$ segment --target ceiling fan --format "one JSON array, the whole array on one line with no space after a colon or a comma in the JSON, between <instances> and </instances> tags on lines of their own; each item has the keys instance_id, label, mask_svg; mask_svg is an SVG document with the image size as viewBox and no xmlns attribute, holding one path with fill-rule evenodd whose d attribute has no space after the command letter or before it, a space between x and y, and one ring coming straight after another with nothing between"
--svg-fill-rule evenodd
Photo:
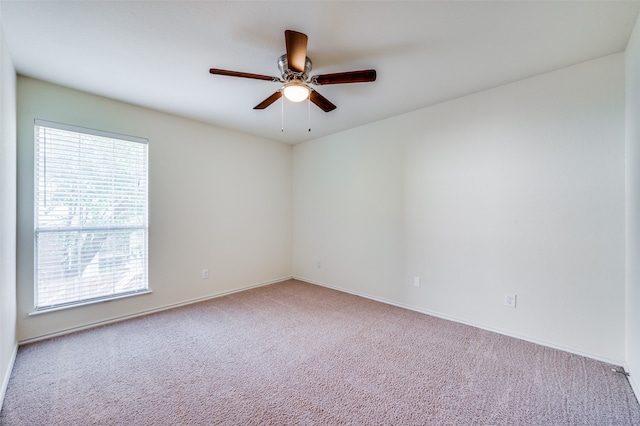
<instances>
[{"instance_id":1,"label":"ceiling fan","mask_svg":"<svg viewBox=\"0 0 640 426\"><path fill-rule=\"evenodd\" d=\"M239 77L284 83L282 87L263 101L254 107L254 109L264 109L283 96L294 102L299 102L308 99L324 111L328 112L334 110L336 106L309 85L320 85L371 82L376 80L376 71L373 69L343 72L321 75L309 76L312 66L311 60L306 56L308 38L305 34L287 29L285 33L286 53L278 59L278 67L281 73L281 77L273 77L264 75L210 68L210 74Z\"/></svg>"}]
</instances>

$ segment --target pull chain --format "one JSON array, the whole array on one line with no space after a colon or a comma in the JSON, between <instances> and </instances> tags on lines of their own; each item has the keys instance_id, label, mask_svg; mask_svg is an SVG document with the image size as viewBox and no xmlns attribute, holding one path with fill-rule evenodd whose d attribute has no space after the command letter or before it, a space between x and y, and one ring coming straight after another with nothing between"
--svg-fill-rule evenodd
<instances>
[{"instance_id":1,"label":"pull chain","mask_svg":"<svg viewBox=\"0 0 640 426\"><path fill-rule=\"evenodd\" d=\"M284 132L284 106L285 100L284 95L281 99L281 132ZM310 97L307 98L308 102L308 132L311 132L311 127L310 123L311 117L310 110L311 112L311 102Z\"/></svg>"},{"instance_id":2,"label":"pull chain","mask_svg":"<svg viewBox=\"0 0 640 426\"><path fill-rule=\"evenodd\" d=\"M308 131L311 132L310 123L310 106L311 102L310 100L310 96L308 96Z\"/></svg>"}]
</instances>

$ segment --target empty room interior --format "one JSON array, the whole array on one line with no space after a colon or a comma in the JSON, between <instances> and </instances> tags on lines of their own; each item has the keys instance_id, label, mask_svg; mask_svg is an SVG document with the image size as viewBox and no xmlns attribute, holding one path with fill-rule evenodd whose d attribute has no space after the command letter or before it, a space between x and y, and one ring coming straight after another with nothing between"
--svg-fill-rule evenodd
<instances>
[{"instance_id":1,"label":"empty room interior","mask_svg":"<svg viewBox=\"0 0 640 426\"><path fill-rule=\"evenodd\" d=\"M547 424L638 424L640 417L640 101L640 1L368 2L0 1L0 407L0 423L10 425L40 409L15 392L37 379L21 375L53 353L61 357L48 371L60 366L71 344L99 344L106 369L131 356L166 372L186 361L211 383L232 376L239 381L209 389L200 383L193 397L155 405L173 407L173 424ZM82 177L97 182L106 170L134 174L128 164L145 163L134 185L141 202L119 223L75 222L64 200L80 189L62 189L55 179L75 169L55 147L68 134L115 140L145 150ZM573 417L575 399L593 380L616 381L631 408L618 421L594 408L594 417ZM60 424L72 418L63 387L73 373L35 387L48 389L45 423ZM156 353L121 348L115 330L144 339L160 331L169 345ZM105 407L76 413L75 424L116 424L106 408L125 398L94 391ZM565 392L565 383L549 379L571 362L580 365L585 388ZM126 268L117 285L76 293L63 286L94 285L105 270ZM497 392L473 374L461 373L469 356L474 367L511 383ZM130 389L139 404L173 386L159 380ZM515 352L502 358L501 345L543 358L519 374ZM557 393L544 407L516 398L523 384L541 398ZM438 368L444 366L461 382L432 384ZM151 412L141 410L128 424L154 424ZM198 398L225 401L196 415ZM289 100L289 88L303 88L303 101ZM453 329L472 337L444 339ZM116 219L127 204L114 198ZM473 410L467 413L456 403L456 394ZM409 375L404 368L418 363L422 369ZM438 335L427 343L423 329ZM155 327L149 321L163 318L166 325ZM207 320L212 328L195 332ZM395 387L392 376L405 380Z\"/></svg>"}]
</instances>

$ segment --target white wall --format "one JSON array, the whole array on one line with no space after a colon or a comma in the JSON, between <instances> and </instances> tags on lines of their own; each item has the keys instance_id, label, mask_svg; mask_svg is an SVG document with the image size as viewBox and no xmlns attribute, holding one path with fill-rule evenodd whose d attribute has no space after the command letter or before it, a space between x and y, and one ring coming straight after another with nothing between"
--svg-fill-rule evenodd
<instances>
[{"instance_id":1,"label":"white wall","mask_svg":"<svg viewBox=\"0 0 640 426\"><path fill-rule=\"evenodd\" d=\"M626 215L627 227L626 264L627 268L626 285L626 367L631 374L630 379L636 394L640 398L640 346L640 198L640 17L636 24L626 50L626 162L626 185Z\"/></svg>"},{"instance_id":2,"label":"white wall","mask_svg":"<svg viewBox=\"0 0 640 426\"><path fill-rule=\"evenodd\" d=\"M17 348L16 330L16 175L16 74L4 38L4 34L0 24L0 410L8 382Z\"/></svg>"},{"instance_id":3,"label":"white wall","mask_svg":"<svg viewBox=\"0 0 640 426\"><path fill-rule=\"evenodd\" d=\"M18 82L18 335L20 341L180 303L288 278L291 274L291 146L218 128L201 123L79 92L20 76ZM33 118L60 122L148 138L150 170L149 229L149 282L152 294L28 317L33 308ZM210 279L201 279L201 270L209 268Z\"/></svg>"},{"instance_id":4,"label":"white wall","mask_svg":"<svg viewBox=\"0 0 640 426\"><path fill-rule=\"evenodd\" d=\"M294 277L311 281L601 359L623 362L625 354L624 87L624 54L618 54L563 69L295 146L293 151ZM517 309L503 306L504 292L517 292ZM413 276L421 276L421 288L413 287Z\"/></svg>"}]
</instances>

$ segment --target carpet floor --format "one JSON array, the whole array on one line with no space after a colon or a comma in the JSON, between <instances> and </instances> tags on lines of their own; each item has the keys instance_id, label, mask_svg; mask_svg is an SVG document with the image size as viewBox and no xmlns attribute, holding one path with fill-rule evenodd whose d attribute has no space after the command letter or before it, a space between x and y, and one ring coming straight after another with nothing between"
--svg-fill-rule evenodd
<instances>
[{"instance_id":1,"label":"carpet floor","mask_svg":"<svg viewBox=\"0 0 640 426\"><path fill-rule=\"evenodd\" d=\"M612 371L612 365L535 344L298 281L292 280L20 347L0 415L1 425L450 425L640 425L640 407L625 376Z\"/></svg>"}]
</instances>

